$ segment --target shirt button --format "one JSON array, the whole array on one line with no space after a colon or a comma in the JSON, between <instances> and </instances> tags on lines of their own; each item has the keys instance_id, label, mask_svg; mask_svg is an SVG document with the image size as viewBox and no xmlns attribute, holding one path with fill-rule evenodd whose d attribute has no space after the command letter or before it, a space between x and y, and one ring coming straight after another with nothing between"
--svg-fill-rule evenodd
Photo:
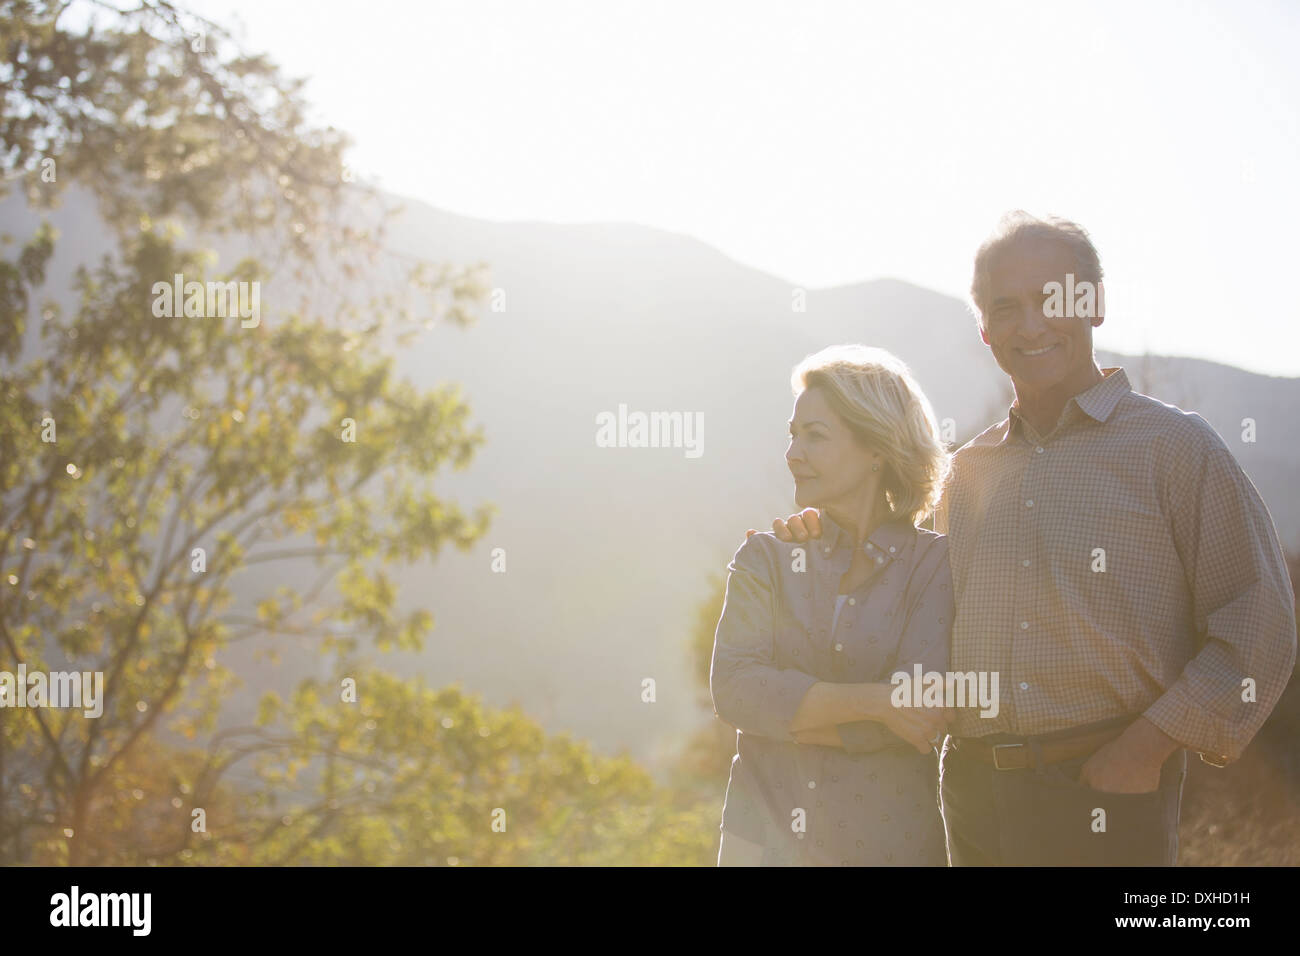
<instances>
[{"instance_id":1,"label":"shirt button","mask_svg":"<svg viewBox=\"0 0 1300 956\"><path fill-rule=\"evenodd\" d=\"M884 560L883 556L877 556L875 560L877 564L882 564Z\"/></svg>"},{"instance_id":2,"label":"shirt button","mask_svg":"<svg viewBox=\"0 0 1300 956\"><path fill-rule=\"evenodd\" d=\"M1020 628L1023 630L1028 628L1030 624L1026 621L1020 621Z\"/></svg>"},{"instance_id":3,"label":"shirt button","mask_svg":"<svg viewBox=\"0 0 1300 956\"><path fill-rule=\"evenodd\" d=\"M842 651L843 647L842 643L836 643L835 646L835 650L838 651Z\"/></svg>"},{"instance_id":4,"label":"shirt button","mask_svg":"<svg viewBox=\"0 0 1300 956\"><path fill-rule=\"evenodd\" d=\"M1028 499L1030 500L1026 500L1025 504L1027 508L1032 508L1034 503L1032 499Z\"/></svg>"},{"instance_id":5,"label":"shirt button","mask_svg":"<svg viewBox=\"0 0 1300 956\"><path fill-rule=\"evenodd\" d=\"M890 546L889 548L889 552L891 553L895 553L896 551L896 547L894 546Z\"/></svg>"},{"instance_id":6,"label":"shirt button","mask_svg":"<svg viewBox=\"0 0 1300 956\"><path fill-rule=\"evenodd\" d=\"M1019 685L1020 690L1028 690L1029 686L1027 682L1022 681Z\"/></svg>"},{"instance_id":7,"label":"shirt button","mask_svg":"<svg viewBox=\"0 0 1300 956\"><path fill-rule=\"evenodd\" d=\"M1029 567L1031 563L1029 559L1024 559L1022 562L1023 567Z\"/></svg>"},{"instance_id":8,"label":"shirt button","mask_svg":"<svg viewBox=\"0 0 1300 956\"><path fill-rule=\"evenodd\" d=\"M856 599L851 597L850 596L847 603L850 605L855 605L856 603Z\"/></svg>"},{"instance_id":9,"label":"shirt button","mask_svg":"<svg viewBox=\"0 0 1300 956\"><path fill-rule=\"evenodd\" d=\"M811 789L815 789L816 785L815 781L810 780L808 783L808 788Z\"/></svg>"},{"instance_id":10,"label":"shirt button","mask_svg":"<svg viewBox=\"0 0 1300 956\"><path fill-rule=\"evenodd\" d=\"M824 548L824 552L825 554L829 554L831 552L831 548L828 546Z\"/></svg>"},{"instance_id":11,"label":"shirt button","mask_svg":"<svg viewBox=\"0 0 1300 956\"><path fill-rule=\"evenodd\" d=\"M1045 449L1041 446L1039 446L1035 448L1036 453L1043 453Z\"/></svg>"}]
</instances>

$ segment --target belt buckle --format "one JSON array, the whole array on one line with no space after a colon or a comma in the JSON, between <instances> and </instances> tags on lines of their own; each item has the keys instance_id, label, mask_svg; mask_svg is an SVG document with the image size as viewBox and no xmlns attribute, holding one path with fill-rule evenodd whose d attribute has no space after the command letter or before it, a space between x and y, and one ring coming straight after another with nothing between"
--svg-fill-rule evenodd
<instances>
[{"instance_id":1,"label":"belt buckle","mask_svg":"<svg viewBox=\"0 0 1300 956\"><path fill-rule=\"evenodd\" d=\"M1016 748L1026 746L1022 743L1001 743L992 745L992 758L995 769L1000 770L1004 770L1017 769L1009 767L1005 768L1000 765L998 761L998 753L1001 748Z\"/></svg>"}]
</instances>

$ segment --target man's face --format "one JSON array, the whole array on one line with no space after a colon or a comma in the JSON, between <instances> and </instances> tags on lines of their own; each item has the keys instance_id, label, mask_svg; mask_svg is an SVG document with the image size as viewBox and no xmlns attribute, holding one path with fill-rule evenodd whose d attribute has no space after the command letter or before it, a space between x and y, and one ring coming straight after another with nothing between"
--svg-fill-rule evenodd
<instances>
[{"instance_id":1,"label":"man's face","mask_svg":"<svg viewBox=\"0 0 1300 956\"><path fill-rule=\"evenodd\" d=\"M1001 368L1012 378L1018 391L1035 391L1087 381L1092 367L1092 327L1101 325L1102 317L1045 317L1043 308L1048 296L1043 290L1047 282L1065 283L1067 273L1074 273L1076 287L1080 280L1076 259L1068 248L1059 242L1023 240L1004 248L992 262L987 292L989 305L981 335Z\"/></svg>"}]
</instances>

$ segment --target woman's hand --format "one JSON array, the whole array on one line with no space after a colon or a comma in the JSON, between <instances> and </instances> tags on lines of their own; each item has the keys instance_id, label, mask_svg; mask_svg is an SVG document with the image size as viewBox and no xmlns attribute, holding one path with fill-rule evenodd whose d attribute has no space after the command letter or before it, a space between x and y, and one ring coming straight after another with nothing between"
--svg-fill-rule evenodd
<instances>
[{"instance_id":1,"label":"woman's hand","mask_svg":"<svg viewBox=\"0 0 1300 956\"><path fill-rule=\"evenodd\" d=\"M897 707L889 703L885 707L880 709L876 719L880 720L889 730L922 753L929 753L937 747L936 735L943 736L949 721L950 715L947 709L930 707Z\"/></svg>"}]
</instances>

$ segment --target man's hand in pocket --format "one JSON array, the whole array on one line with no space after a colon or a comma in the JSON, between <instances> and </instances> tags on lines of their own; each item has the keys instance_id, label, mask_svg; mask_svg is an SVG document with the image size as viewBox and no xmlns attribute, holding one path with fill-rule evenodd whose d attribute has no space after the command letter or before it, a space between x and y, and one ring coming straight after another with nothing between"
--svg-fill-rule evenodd
<instances>
[{"instance_id":1,"label":"man's hand in pocket","mask_svg":"<svg viewBox=\"0 0 1300 956\"><path fill-rule=\"evenodd\" d=\"M1169 756L1182 745L1166 734L1144 717L1140 717L1118 738L1102 746L1080 768L1079 783L1099 791L1117 793L1149 793L1158 790L1162 765Z\"/></svg>"}]
</instances>

